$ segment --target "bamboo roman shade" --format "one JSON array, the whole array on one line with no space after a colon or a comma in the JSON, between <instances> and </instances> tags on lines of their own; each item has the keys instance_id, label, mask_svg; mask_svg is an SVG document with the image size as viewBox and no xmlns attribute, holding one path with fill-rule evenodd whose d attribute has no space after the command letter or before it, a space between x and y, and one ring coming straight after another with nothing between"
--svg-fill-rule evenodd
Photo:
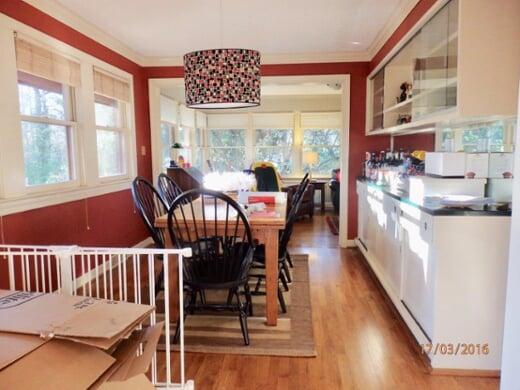
<instances>
[{"instance_id":1,"label":"bamboo roman shade","mask_svg":"<svg viewBox=\"0 0 520 390\"><path fill-rule=\"evenodd\" d=\"M96 69L94 69L94 92L101 95L109 97L126 102L130 102L130 87L129 83L125 81L107 74Z\"/></svg>"},{"instance_id":2,"label":"bamboo roman shade","mask_svg":"<svg viewBox=\"0 0 520 390\"><path fill-rule=\"evenodd\" d=\"M15 39L17 68L20 71L71 86L76 87L80 86L81 82L80 73L80 64L55 52L17 37Z\"/></svg>"}]
</instances>

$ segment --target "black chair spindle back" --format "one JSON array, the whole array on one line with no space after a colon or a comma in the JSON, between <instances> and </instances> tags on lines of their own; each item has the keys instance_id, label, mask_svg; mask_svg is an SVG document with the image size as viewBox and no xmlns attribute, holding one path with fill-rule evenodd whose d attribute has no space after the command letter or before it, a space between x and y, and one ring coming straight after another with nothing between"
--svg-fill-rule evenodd
<instances>
[{"instance_id":1,"label":"black chair spindle back","mask_svg":"<svg viewBox=\"0 0 520 390\"><path fill-rule=\"evenodd\" d=\"M184 280L187 285L197 289L231 289L243 285L247 280L253 257L254 245L249 221L240 205L228 196L220 192L204 189L195 189L183 193L175 199L168 213L168 228L172 241L177 248L192 247L192 257L184 259Z\"/></svg>"},{"instance_id":2,"label":"black chair spindle back","mask_svg":"<svg viewBox=\"0 0 520 390\"><path fill-rule=\"evenodd\" d=\"M170 207L175 199L183 192L179 185L169 176L165 173L161 173L158 177L157 186L158 184L158 190L162 197L165 203Z\"/></svg>"},{"instance_id":3,"label":"black chair spindle back","mask_svg":"<svg viewBox=\"0 0 520 390\"><path fill-rule=\"evenodd\" d=\"M162 230L155 227L155 222L156 218L167 213L168 208L158 191L154 188L152 184L142 177L137 177L132 184L132 196L136 207L157 248L165 248L164 234Z\"/></svg>"}]
</instances>

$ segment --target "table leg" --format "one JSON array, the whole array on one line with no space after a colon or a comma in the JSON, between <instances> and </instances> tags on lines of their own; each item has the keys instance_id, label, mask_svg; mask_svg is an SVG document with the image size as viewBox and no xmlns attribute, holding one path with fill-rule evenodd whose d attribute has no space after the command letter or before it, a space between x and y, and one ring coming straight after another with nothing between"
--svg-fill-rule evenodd
<instances>
[{"instance_id":1,"label":"table leg","mask_svg":"<svg viewBox=\"0 0 520 390\"><path fill-rule=\"evenodd\" d=\"M266 273L266 309L267 325L272 326L276 326L278 313L278 301L277 297L278 291L278 230L270 229L265 232L265 251Z\"/></svg>"},{"instance_id":2,"label":"table leg","mask_svg":"<svg viewBox=\"0 0 520 390\"><path fill-rule=\"evenodd\" d=\"M168 288L169 294L170 322L173 323L178 321L179 309L179 305L178 274L178 259L177 255L170 255L168 259L169 275L168 273L169 283ZM165 234L165 248L173 248L170 238L169 234Z\"/></svg>"}]
</instances>

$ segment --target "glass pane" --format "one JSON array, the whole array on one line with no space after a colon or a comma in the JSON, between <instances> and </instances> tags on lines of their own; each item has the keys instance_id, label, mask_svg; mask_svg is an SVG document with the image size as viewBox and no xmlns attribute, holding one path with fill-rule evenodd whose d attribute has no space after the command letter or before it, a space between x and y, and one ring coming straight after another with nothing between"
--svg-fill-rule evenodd
<instances>
[{"instance_id":1,"label":"glass pane","mask_svg":"<svg viewBox=\"0 0 520 390\"><path fill-rule=\"evenodd\" d=\"M98 160L99 176L102 177L120 175L125 173L125 169L123 159L123 136L120 132L114 131L97 130L97 140Z\"/></svg>"},{"instance_id":2,"label":"glass pane","mask_svg":"<svg viewBox=\"0 0 520 390\"><path fill-rule=\"evenodd\" d=\"M161 122L161 141L163 166L169 166L170 162L171 139L171 128L169 124L163 122L162 124Z\"/></svg>"},{"instance_id":3,"label":"glass pane","mask_svg":"<svg viewBox=\"0 0 520 390\"><path fill-rule=\"evenodd\" d=\"M303 145L324 145L329 146L340 145L340 129L309 129L304 131L303 138Z\"/></svg>"},{"instance_id":4,"label":"glass pane","mask_svg":"<svg viewBox=\"0 0 520 390\"><path fill-rule=\"evenodd\" d=\"M203 130L199 128L198 128L196 129L195 130L195 145L193 146L203 146L202 143L202 132Z\"/></svg>"},{"instance_id":5,"label":"glass pane","mask_svg":"<svg viewBox=\"0 0 520 390\"><path fill-rule=\"evenodd\" d=\"M292 145L293 141L293 133L292 129L256 129L256 145L261 146L288 146Z\"/></svg>"},{"instance_id":6,"label":"glass pane","mask_svg":"<svg viewBox=\"0 0 520 390\"><path fill-rule=\"evenodd\" d=\"M119 106L117 100L102 96L98 95L95 95L95 111L96 125L106 127L120 127L121 125L119 118L120 118Z\"/></svg>"},{"instance_id":7,"label":"glass pane","mask_svg":"<svg viewBox=\"0 0 520 390\"><path fill-rule=\"evenodd\" d=\"M242 171L245 167L245 148L210 148L210 158L212 163L215 170L220 172L229 171Z\"/></svg>"},{"instance_id":8,"label":"glass pane","mask_svg":"<svg viewBox=\"0 0 520 390\"><path fill-rule=\"evenodd\" d=\"M193 161L192 165L202 171L203 171L204 167L204 162L203 149L201 148L194 148L193 153Z\"/></svg>"},{"instance_id":9,"label":"glass pane","mask_svg":"<svg viewBox=\"0 0 520 390\"><path fill-rule=\"evenodd\" d=\"M287 175L292 173L292 158L291 154L292 148L290 147L256 147L256 155L255 157L257 161L268 161L275 164L279 171L283 175Z\"/></svg>"},{"instance_id":10,"label":"glass pane","mask_svg":"<svg viewBox=\"0 0 520 390\"><path fill-rule=\"evenodd\" d=\"M214 129L209 131L209 137L208 141L210 146L224 147L231 146L245 146L246 129L238 129L218 130Z\"/></svg>"},{"instance_id":11,"label":"glass pane","mask_svg":"<svg viewBox=\"0 0 520 390\"><path fill-rule=\"evenodd\" d=\"M26 185L30 186L65 182L71 180L68 131L67 127L63 126L45 124L22 121L22 131Z\"/></svg>"},{"instance_id":12,"label":"glass pane","mask_svg":"<svg viewBox=\"0 0 520 390\"><path fill-rule=\"evenodd\" d=\"M186 139L189 130L187 128L183 127L179 127L178 130L178 136L179 137L175 138L175 142L179 143L183 146L181 147L185 147L189 144L186 141L187 137Z\"/></svg>"},{"instance_id":13,"label":"glass pane","mask_svg":"<svg viewBox=\"0 0 520 390\"><path fill-rule=\"evenodd\" d=\"M48 80L19 72L18 87L19 96L20 112L23 115L45 117L61 120L66 120L66 113L63 93L61 84Z\"/></svg>"},{"instance_id":14,"label":"glass pane","mask_svg":"<svg viewBox=\"0 0 520 390\"><path fill-rule=\"evenodd\" d=\"M310 166L304 163L303 166L305 172L310 171L314 173L325 174L329 175L332 169L340 168L340 146L323 147L317 146L313 146L311 147L304 147L302 152L313 151L318 154L318 161L316 165Z\"/></svg>"}]
</instances>

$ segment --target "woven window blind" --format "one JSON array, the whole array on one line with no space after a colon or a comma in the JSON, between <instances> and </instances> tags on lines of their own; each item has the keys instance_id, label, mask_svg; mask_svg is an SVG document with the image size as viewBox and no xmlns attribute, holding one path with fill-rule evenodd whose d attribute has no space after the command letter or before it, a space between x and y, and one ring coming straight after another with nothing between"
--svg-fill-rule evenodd
<instances>
[{"instance_id":1,"label":"woven window blind","mask_svg":"<svg viewBox=\"0 0 520 390\"><path fill-rule=\"evenodd\" d=\"M116 78L98 70L94 69L94 89L95 93L109 97L126 102L130 102L130 87L129 83L120 79Z\"/></svg>"},{"instance_id":2,"label":"woven window blind","mask_svg":"<svg viewBox=\"0 0 520 390\"><path fill-rule=\"evenodd\" d=\"M21 71L50 80L76 87L80 86L81 82L80 73L80 64L57 53L19 38L15 38L17 68Z\"/></svg>"}]
</instances>

